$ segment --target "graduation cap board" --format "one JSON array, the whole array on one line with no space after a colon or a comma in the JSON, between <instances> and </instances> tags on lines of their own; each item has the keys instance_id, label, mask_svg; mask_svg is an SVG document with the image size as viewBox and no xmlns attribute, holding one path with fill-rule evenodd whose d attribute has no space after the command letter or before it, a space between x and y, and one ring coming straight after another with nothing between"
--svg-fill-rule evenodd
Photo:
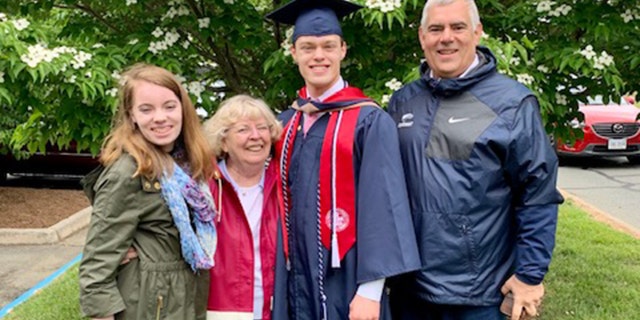
<instances>
[{"instance_id":1,"label":"graduation cap board","mask_svg":"<svg viewBox=\"0 0 640 320\"><path fill-rule=\"evenodd\" d=\"M334 34L342 36L342 31L340 25L339 19L363 7L361 5L342 0L292 0L292 1L268 14L266 17L275 21L286 24L294 25L293 42L299 37L308 35L315 36L321 36Z\"/></svg>"}]
</instances>

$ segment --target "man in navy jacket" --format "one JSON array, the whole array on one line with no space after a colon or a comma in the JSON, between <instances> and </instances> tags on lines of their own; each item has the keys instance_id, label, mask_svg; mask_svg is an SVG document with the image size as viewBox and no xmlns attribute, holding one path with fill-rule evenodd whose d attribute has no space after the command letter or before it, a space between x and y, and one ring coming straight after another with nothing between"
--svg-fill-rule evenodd
<instances>
[{"instance_id":1,"label":"man in navy jacket","mask_svg":"<svg viewBox=\"0 0 640 320\"><path fill-rule=\"evenodd\" d=\"M557 160L543 127L537 99L526 87L496 71L496 58L488 49L478 46L482 31L477 8L473 0L429 0L424 8L419 37L426 60L421 66L421 78L397 91L390 101L389 112L397 123L402 157L423 269L401 283L391 294L394 319L505 319L498 309L505 295L511 293L514 299L511 319L520 319L521 314L535 317L544 294L543 279L548 269L555 241L558 206L563 200L556 188Z\"/></svg>"}]
</instances>

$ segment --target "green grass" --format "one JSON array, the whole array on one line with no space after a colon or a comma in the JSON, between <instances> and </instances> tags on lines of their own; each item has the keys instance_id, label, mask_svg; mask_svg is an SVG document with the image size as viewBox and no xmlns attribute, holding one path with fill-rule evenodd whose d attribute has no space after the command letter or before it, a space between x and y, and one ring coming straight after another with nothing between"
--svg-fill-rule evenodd
<instances>
[{"instance_id":1,"label":"green grass","mask_svg":"<svg viewBox=\"0 0 640 320\"><path fill-rule=\"evenodd\" d=\"M76 264L47 286L26 301L16 307L9 313L0 319L4 320L60 320L89 319L81 317L79 302L78 264Z\"/></svg>"},{"instance_id":2,"label":"green grass","mask_svg":"<svg viewBox=\"0 0 640 320\"><path fill-rule=\"evenodd\" d=\"M590 320L631 319L640 319L640 240L624 233L613 230L609 227L592 219L585 213L569 203L561 207L557 236L557 243L549 273L545 279L547 291L541 319L553 320L572 319Z\"/></svg>"},{"instance_id":3,"label":"green grass","mask_svg":"<svg viewBox=\"0 0 640 320\"><path fill-rule=\"evenodd\" d=\"M615 230L592 219L585 213L568 202L561 206L556 248L550 270L545 280L546 294L540 319L547 320L562 320L566 319L591 320L640 319L640 240ZM78 273L76 265L35 296L18 306L2 320L21 320L30 319L46 320L51 319L80 320L77 279Z\"/></svg>"}]
</instances>

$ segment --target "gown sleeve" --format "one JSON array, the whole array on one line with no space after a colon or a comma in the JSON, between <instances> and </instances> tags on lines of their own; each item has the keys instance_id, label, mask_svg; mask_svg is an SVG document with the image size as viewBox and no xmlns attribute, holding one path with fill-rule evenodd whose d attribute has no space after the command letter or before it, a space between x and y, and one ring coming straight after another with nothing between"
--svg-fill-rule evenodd
<instances>
[{"instance_id":1,"label":"gown sleeve","mask_svg":"<svg viewBox=\"0 0 640 320\"><path fill-rule=\"evenodd\" d=\"M400 154L397 132L395 124L389 115L377 108L364 108L361 112L362 122L357 129L354 154L356 168L357 198L357 270L356 275L358 284L416 270L420 267L420 262L412 220Z\"/></svg>"}]
</instances>

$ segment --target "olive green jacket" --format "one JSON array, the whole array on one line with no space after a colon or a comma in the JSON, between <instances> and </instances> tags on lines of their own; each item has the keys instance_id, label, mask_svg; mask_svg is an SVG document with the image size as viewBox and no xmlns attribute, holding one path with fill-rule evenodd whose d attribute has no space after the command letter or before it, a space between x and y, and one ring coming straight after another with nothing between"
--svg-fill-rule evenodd
<instances>
[{"instance_id":1,"label":"olive green jacket","mask_svg":"<svg viewBox=\"0 0 640 320\"><path fill-rule=\"evenodd\" d=\"M136 169L136 163L130 155L125 154L109 167L93 172L83 179L83 186L93 205L91 220L79 272L81 311L87 317L103 317L115 314L117 319L205 319L209 280L207 271L193 272L182 258L179 233L173 222L172 216L161 195L159 182L132 176ZM139 257L126 264L120 265L127 251L133 245Z\"/></svg>"}]
</instances>

